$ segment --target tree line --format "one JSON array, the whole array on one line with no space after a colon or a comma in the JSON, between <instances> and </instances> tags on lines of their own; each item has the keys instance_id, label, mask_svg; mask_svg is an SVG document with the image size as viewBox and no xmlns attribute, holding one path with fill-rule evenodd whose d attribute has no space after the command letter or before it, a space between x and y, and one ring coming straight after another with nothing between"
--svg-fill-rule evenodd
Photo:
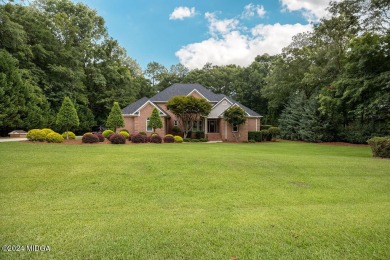
<instances>
[{"instance_id":1,"label":"tree line","mask_svg":"<svg viewBox=\"0 0 390 260\"><path fill-rule=\"evenodd\" d=\"M235 65L218 66L208 63L199 69L189 70L181 64L173 65L168 69L157 62L150 62L144 71L107 32L104 25L104 19L86 5L65 0L39 0L25 6L9 3L0 5L0 130L2 134L17 127L26 129L48 127L55 128L55 116L65 96L69 96L75 105L80 119L79 132L88 131L94 126L104 124L114 101L123 107L144 96L149 97L175 83L199 83L216 93L221 93L229 96L264 116L263 124L281 125L282 137L294 140L319 141L336 141L365 142L370 135L390 135L390 22L389 18L390 4L387 0L348 0L330 3L329 10L331 15L315 24L313 31L296 35L290 45L285 47L281 54L272 56L265 54L257 56L249 66L243 67Z\"/></svg>"}]
</instances>

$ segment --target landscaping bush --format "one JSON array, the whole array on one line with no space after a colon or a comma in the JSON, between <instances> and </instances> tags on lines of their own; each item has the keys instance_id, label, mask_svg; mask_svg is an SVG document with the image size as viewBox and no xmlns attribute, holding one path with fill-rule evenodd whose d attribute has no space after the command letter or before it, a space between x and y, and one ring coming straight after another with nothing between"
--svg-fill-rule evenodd
<instances>
[{"instance_id":1,"label":"landscaping bush","mask_svg":"<svg viewBox=\"0 0 390 260\"><path fill-rule=\"evenodd\" d=\"M69 131L68 132L68 139L76 139L76 136L73 132ZM67 132L64 132L62 135L63 138L66 139L67 133Z\"/></svg>"},{"instance_id":2,"label":"landscaping bush","mask_svg":"<svg viewBox=\"0 0 390 260\"><path fill-rule=\"evenodd\" d=\"M147 134L143 131L139 132L140 135L142 135L146 136Z\"/></svg>"},{"instance_id":3,"label":"landscaping bush","mask_svg":"<svg viewBox=\"0 0 390 260\"><path fill-rule=\"evenodd\" d=\"M103 131L103 133L102 133L104 137L108 139L108 136L114 133L113 131L108 129L108 130Z\"/></svg>"},{"instance_id":4,"label":"landscaping bush","mask_svg":"<svg viewBox=\"0 0 390 260\"><path fill-rule=\"evenodd\" d=\"M107 140L111 141L110 140L111 136L115 134L114 132L112 133L107 136Z\"/></svg>"},{"instance_id":5,"label":"landscaping bush","mask_svg":"<svg viewBox=\"0 0 390 260\"><path fill-rule=\"evenodd\" d=\"M164 143L174 143L174 137L171 135L166 135L164 138Z\"/></svg>"},{"instance_id":6,"label":"landscaping bush","mask_svg":"<svg viewBox=\"0 0 390 260\"><path fill-rule=\"evenodd\" d=\"M132 135L131 137L131 141L134 143L144 143L145 141L145 136L140 134L135 134L137 135Z\"/></svg>"},{"instance_id":7,"label":"landscaping bush","mask_svg":"<svg viewBox=\"0 0 390 260\"><path fill-rule=\"evenodd\" d=\"M59 133L53 132L51 133L49 133L46 137L47 142L52 143L61 143L65 140L64 139Z\"/></svg>"},{"instance_id":8,"label":"landscaping bush","mask_svg":"<svg viewBox=\"0 0 390 260\"><path fill-rule=\"evenodd\" d=\"M120 131L119 134L121 135L126 139L128 139L130 135L128 132L124 131Z\"/></svg>"},{"instance_id":9,"label":"landscaping bush","mask_svg":"<svg viewBox=\"0 0 390 260\"><path fill-rule=\"evenodd\" d=\"M99 142L104 142L105 138L102 134L98 132L94 132L93 134L97 136L99 140Z\"/></svg>"},{"instance_id":10,"label":"landscaping bush","mask_svg":"<svg viewBox=\"0 0 390 260\"><path fill-rule=\"evenodd\" d=\"M262 138L262 132L260 131L249 131L248 134L248 140L254 140L255 142L259 142L263 141Z\"/></svg>"},{"instance_id":11,"label":"landscaping bush","mask_svg":"<svg viewBox=\"0 0 390 260\"><path fill-rule=\"evenodd\" d=\"M276 127L270 127L268 130L271 135L271 139L276 137L276 136L280 135L280 128Z\"/></svg>"},{"instance_id":12,"label":"landscaping bush","mask_svg":"<svg viewBox=\"0 0 390 260\"><path fill-rule=\"evenodd\" d=\"M183 141L186 142L191 142L191 138L183 138Z\"/></svg>"},{"instance_id":13,"label":"landscaping bush","mask_svg":"<svg viewBox=\"0 0 390 260\"><path fill-rule=\"evenodd\" d=\"M256 143L256 141L252 139L251 139L247 142L252 143Z\"/></svg>"},{"instance_id":14,"label":"landscaping bush","mask_svg":"<svg viewBox=\"0 0 390 260\"><path fill-rule=\"evenodd\" d=\"M51 133L55 133L54 132L52 129L46 128L42 128L44 129L40 129L45 133L46 136Z\"/></svg>"},{"instance_id":15,"label":"landscaping bush","mask_svg":"<svg viewBox=\"0 0 390 260\"><path fill-rule=\"evenodd\" d=\"M126 138L121 134L116 134L116 133L111 135L109 141L110 139L111 144L125 144L126 142Z\"/></svg>"},{"instance_id":16,"label":"landscaping bush","mask_svg":"<svg viewBox=\"0 0 390 260\"><path fill-rule=\"evenodd\" d=\"M195 138L197 139L201 139L205 138L205 134L204 131L199 131L195 132Z\"/></svg>"},{"instance_id":17,"label":"landscaping bush","mask_svg":"<svg viewBox=\"0 0 390 260\"><path fill-rule=\"evenodd\" d=\"M130 132L126 129L121 129L120 132L127 132L129 135Z\"/></svg>"},{"instance_id":18,"label":"landscaping bush","mask_svg":"<svg viewBox=\"0 0 390 260\"><path fill-rule=\"evenodd\" d=\"M374 158L375 157L390 158L390 137L373 137L367 141L371 148L373 153Z\"/></svg>"},{"instance_id":19,"label":"landscaping bush","mask_svg":"<svg viewBox=\"0 0 390 260\"><path fill-rule=\"evenodd\" d=\"M208 142L208 139L206 138L200 138L199 141L202 142Z\"/></svg>"},{"instance_id":20,"label":"landscaping bush","mask_svg":"<svg viewBox=\"0 0 390 260\"><path fill-rule=\"evenodd\" d=\"M162 143L162 139L159 135L155 134L157 135L152 135L150 138L150 142L153 143Z\"/></svg>"},{"instance_id":21,"label":"landscaping bush","mask_svg":"<svg viewBox=\"0 0 390 260\"><path fill-rule=\"evenodd\" d=\"M181 133L181 129L179 127L175 126L174 126L171 131L174 135L177 135Z\"/></svg>"},{"instance_id":22,"label":"landscaping bush","mask_svg":"<svg viewBox=\"0 0 390 260\"><path fill-rule=\"evenodd\" d=\"M200 142L200 140L198 139L191 139L191 142Z\"/></svg>"},{"instance_id":23,"label":"landscaping bush","mask_svg":"<svg viewBox=\"0 0 390 260\"><path fill-rule=\"evenodd\" d=\"M182 143L183 142L183 138L180 136L174 136L174 142L177 143Z\"/></svg>"},{"instance_id":24,"label":"landscaping bush","mask_svg":"<svg viewBox=\"0 0 390 260\"><path fill-rule=\"evenodd\" d=\"M45 131L44 131L40 129L33 129L29 131L28 132L26 136L28 140L33 141L37 141L41 142L45 141L46 135Z\"/></svg>"},{"instance_id":25,"label":"landscaping bush","mask_svg":"<svg viewBox=\"0 0 390 260\"><path fill-rule=\"evenodd\" d=\"M83 135L82 139L82 143L97 143L99 142L99 138L95 135L91 133L87 133Z\"/></svg>"},{"instance_id":26,"label":"landscaping bush","mask_svg":"<svg viewBox=\"0 0 390 260\"><path fill-rule=\"evenodd\" d=\"M270 141L272 140L272 136L269 131L270 130L261 130L262 141Z\"/></svg>"}]
</instances>

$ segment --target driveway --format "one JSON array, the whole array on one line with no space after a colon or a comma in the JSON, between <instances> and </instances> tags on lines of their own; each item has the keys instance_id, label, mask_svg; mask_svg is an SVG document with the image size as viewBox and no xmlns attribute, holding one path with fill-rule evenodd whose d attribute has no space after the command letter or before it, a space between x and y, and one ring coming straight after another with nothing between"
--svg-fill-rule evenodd
<instances>
[{"instance_id":1,"label":"driveway","mask_svg":"<svg viewBox=\"0 0 390 260\"><path fill-rule=\"evenodd\" d=\"M21 141L25 141L28 139L26 138L0 138L0 143L2 142L6 142Z\"/></svg>"}]
</instances>

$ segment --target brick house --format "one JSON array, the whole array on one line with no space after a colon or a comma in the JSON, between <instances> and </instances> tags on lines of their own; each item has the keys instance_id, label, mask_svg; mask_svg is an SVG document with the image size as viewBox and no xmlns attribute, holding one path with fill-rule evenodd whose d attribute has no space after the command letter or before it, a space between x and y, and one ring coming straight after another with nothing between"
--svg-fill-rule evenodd
<instances>
[{"instance_id":1,"label":"brick house","mask_svg":"<svg viewBox=\"0 0 390 260\"><path fill-rule=\"evenodd\" d=\"M203 131L209 140L235 141L233 130L240 141L248 140L248 131L258 131L260 128L262 116L250 109L237 102L223 94L216 94L199 84L174 84L149 99L144 97L122 109L122 113L124 117L125 127L130 133L145 132L149 135L153 132L147 127L149 118L154 108L158 109L164 126L160 129L156 129L156 133L162 136L171 133L173 127L177 126L180 127L175 115L170 111L166 107L168 101L175 96L193 96L197 98L204 98L213 106L209 115L196 122L193 122L193 132L198 131ZM233 127L223 119L223 112L231 106L239 106L247 113L247 119L245 123L239 127Z\"/></svg>"}]
</instances>

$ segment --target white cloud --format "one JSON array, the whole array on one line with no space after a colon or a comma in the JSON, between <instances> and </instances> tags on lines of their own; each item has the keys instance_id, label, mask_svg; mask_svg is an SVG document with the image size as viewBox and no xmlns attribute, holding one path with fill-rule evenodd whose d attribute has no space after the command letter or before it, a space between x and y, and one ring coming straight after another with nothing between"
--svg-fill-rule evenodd
<instances>
[{"instance_id":1,"label":"white cloud","mask_svg":"<svg viewBox=\"0 0 390 260\"><path fill-rule=\"evenodd\" d=\"M227 19L219 20L217 19L215 14L213 13L209 13L207 12L204 17L208 20L209 24L209 31L211 35L215 37L219 34L225 34L237 28L239 21L235 19Z\"/></svg>"},{"instance_id":2,"label":"white cloud","mask_svg":"<svg viewBox=\"0 0 390 260\"><path fill-rule=\"evenodd\" d=\"M320 19L329 15L328 11L326 9L329 5L330 0L280 0L284 9L288 11L301 11L302 13L308 21L317 21ZM339 1L341 0L337 0L335 1Z\"/></svg>"},{"instance_id":3,"label":"white cloud","mask_svg":"<svg viewBox=\"0 0 390 260\"><path fill-rule=\"evenodd\" d=\"M213 13L205 16L209 21L209 29L212 37L204 41L183 46L180 50L175 53L181 63L190 69L202 68L208 61L215 65L220 65L235 64L243 66L247 66L253 61L256 56L266 53L272 55L280 53L283 47L285 47L290 43L293 36L299 33L312 30L312 25L292 24L281 25L279 23L271 25L260 24L253 28L248 32L241 29L238 21L234 19L224 20L218 20Z\"/></svg>"},{"instance_id":4,"label":"white cloud","mask_svg":"<svg viewBox=\"0 0 390 260\"><path fill-rule=\"evenodd\" d=\"M263 18L265 16L266 12L265 8L261 5L255 5L251 3L244 7L244 11L241 16L243 18L249 18L255 16L256 13L260 18Z\"/></svg>"},{"instance_id":5,"label":"white cloud","mask_svg":"<svg viewBox=\"0 0 390 260\"><path fill-rule=\"evenodd\" d=\"M172 13L170 15L169 19L172 20L182 20L185 18L191 17L195 16L195 7L190 8L188 7L176 7Z\"/></svg>"}]
</instances>

